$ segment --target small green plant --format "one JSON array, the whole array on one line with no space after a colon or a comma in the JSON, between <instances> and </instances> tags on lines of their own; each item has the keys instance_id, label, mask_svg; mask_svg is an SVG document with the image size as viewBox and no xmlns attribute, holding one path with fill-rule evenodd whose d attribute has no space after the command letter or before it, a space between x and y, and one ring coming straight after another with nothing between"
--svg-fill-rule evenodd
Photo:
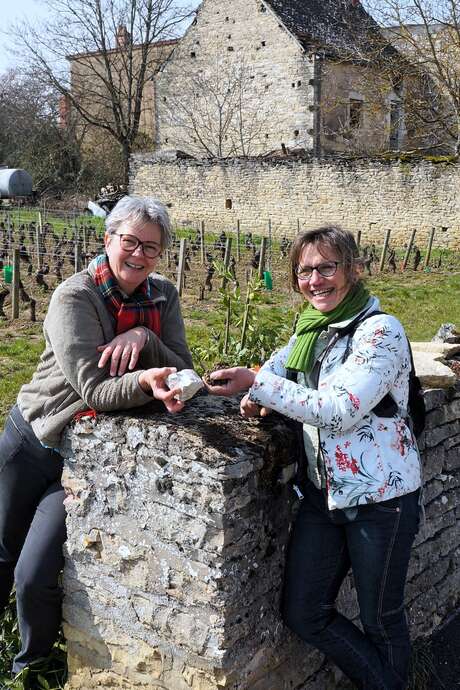
<instances>
[{"instance_id":1,"label":"small green plant","mask_svg":"<svg viewBox=\"0 0 460 690\"><path fill-rule=\"evenodd\" d=\"M220 260L214 263L217 278L221 283L219 290L220 313L221 317L218 324L210 329L209 335L206 339L201 331L199 340L191 345L192 354L197 369L202 372L216 365L223 366L249 366L261 363L267 359L271 352L289 337L292 319L288 317L285 323L280 322L279 316L273 317L269 310L264 309L267 294L263 283L255 273L249 280L243 301L240 288L231 271Z\"/></svg>"}]
</instances>

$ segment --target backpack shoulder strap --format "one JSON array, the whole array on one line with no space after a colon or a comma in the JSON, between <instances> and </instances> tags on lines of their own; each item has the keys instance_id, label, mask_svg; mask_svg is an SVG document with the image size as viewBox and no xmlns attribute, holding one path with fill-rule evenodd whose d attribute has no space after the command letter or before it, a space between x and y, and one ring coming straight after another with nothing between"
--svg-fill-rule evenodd
<instances>
[{"instance_id":1,"label":"backpack shoulder strap","mask_svg":"<svg viewBox=\"0 0 460 690\"><path fill-rule=\"evenodd\" d=\"M368 313L361 317L358 316L357 318L353 320L343 328L339 330L340 337L348 336L345 351L342 357L342 363L349 357L351 350L351 341L353 336L359 325L368 319L376 315L385 314L387 313L379 310L375 310Z\"/></svg>"}]
</instances>

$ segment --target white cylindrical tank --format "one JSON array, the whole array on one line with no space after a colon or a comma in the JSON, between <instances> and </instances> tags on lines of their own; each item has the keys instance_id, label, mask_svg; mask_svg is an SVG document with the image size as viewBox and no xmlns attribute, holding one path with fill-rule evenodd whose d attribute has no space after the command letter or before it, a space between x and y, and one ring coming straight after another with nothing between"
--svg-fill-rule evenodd
<instances>
[{"instance_id":1,"label":"white cylindrical tank","mask_svg":"<svg viewBox=\"0 0 460 690\"><path fill-rule=\"evenodd\" d=\"M14 169L7 168L3 169L0 169L0 197L7 197L30 196L32 193L32 189L33 185L32 178L28 172L22 169Z\"/></svg>"}]
</instances>

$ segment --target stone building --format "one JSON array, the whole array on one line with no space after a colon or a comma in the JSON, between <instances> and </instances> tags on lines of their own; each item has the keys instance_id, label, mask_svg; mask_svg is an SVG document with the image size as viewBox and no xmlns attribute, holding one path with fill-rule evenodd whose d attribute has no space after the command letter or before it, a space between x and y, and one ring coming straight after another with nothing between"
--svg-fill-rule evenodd
<instances>
[{"instance_id":1,"label":"stone building","mask_svg":"<svg viewBox=\"0 0 460 690\"><path fill-rule=\"evenodd\" d=\"M139 134L146 146L151 147L154 139L154 94L152 74L167 57L176 43L176 39L153 42L149 45L133 43L126 26L120 25L117 29L114 48L100 51L82 52L67 56L70 68L70 96L61 98L60 109L60 126L68 126L73 117L76 121L78 138L82 139L84 147L103 146L104 142L99 129L91 124L91 121L115 124L110 89L113 88L118 92L117 96L122 106L119 118L127 123L134 117L136 91L141 83L143 87L143 96L140 109ZM71 104L73 98L87 115L85 122L75 111Z\"/></svg>"},{"instance_id":2,"label":"stone building","mask_svg":"<svg viewBox=\"0 0 460 690\"><path fill-rule=\"evenodd\" d=\"M376 23L356 0L205 0L197 11L196 19L155 76L156 120L156 147L162 149L180 149L199 157L225 157L239 155L258 155L279 150L311 151L317 154L332 152L355 151L365 154L388 148L400 148L405 142L403 107L404 85L400 75L399 54L381 34Z\"/></svg>"}]
</instances>

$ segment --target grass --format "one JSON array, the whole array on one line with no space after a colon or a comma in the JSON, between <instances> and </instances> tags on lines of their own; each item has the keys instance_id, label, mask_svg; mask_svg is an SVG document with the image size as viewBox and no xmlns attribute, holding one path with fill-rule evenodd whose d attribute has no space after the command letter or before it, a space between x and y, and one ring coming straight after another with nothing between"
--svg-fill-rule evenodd
<instances>
[{"instance_id":1,"label":"grass","mask_svg":"<svg viewBox=\"0 0 460 690\"><path fill-rule=\"evenodd\" d=\"M414 341L422 341L431 340L442 323L451 322L456 323L460 328L460 302L458 298L460 294L460 271L455 273L409 272L405 274L387 275L373 277L368 280L369 289L380 298L382 310L392 313L402 322L410 339Z\"/></svg>"},{"instance_id":2,"label":"grass","mask_svg":"<svg viewBox=\"0 0 460 690\"><path fill-rule=\"evenodd\" d=\"M40 355L44 347L43 339L32 332L26 337L3 336L0 346L0 424L2 428L7 413L15 401L20 387L31 379Z\"/></svg>"}]
</instances>

